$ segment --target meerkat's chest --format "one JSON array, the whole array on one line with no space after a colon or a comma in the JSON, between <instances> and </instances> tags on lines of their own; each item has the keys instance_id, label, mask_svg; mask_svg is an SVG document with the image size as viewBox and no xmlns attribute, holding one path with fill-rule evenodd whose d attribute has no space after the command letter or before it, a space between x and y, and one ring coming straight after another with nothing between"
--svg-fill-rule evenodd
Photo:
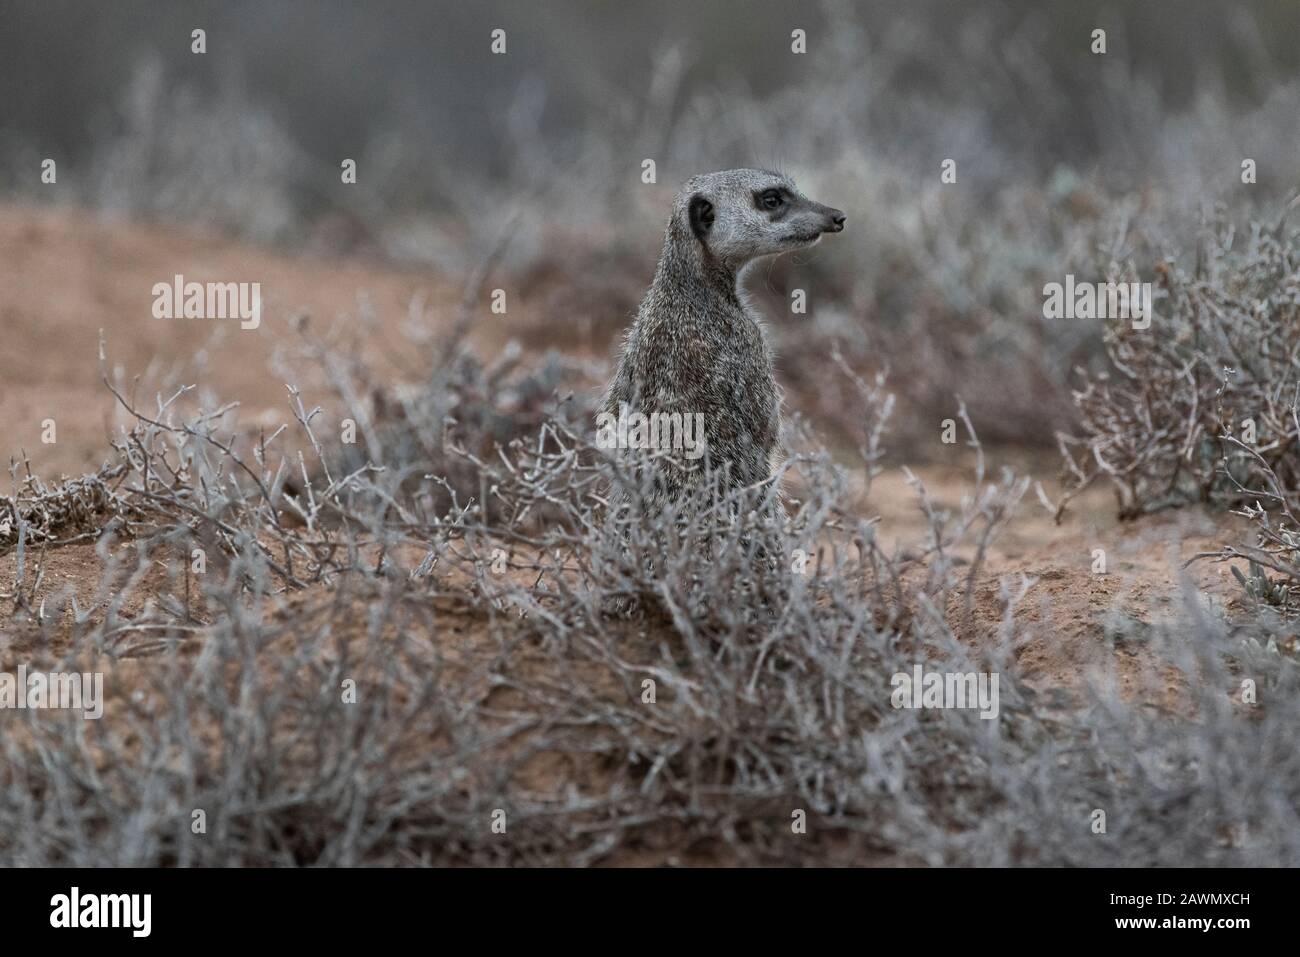
<instances>
[{"instance_id":1,"label":"meerkat's chest","mask_svg":"<svg viewBox=\"0 0 1300 957\"><path fill-rule=\"evenodd\" d=\"M691 383L685 390L692 393L695 406L721 430L745 433L768 446L774 439L778 400L775 387L772 355L763 330L748 317L725 326L701 329L698 334L683 344L685 354L679 387Z\"/></svg>"},{"instance_id":2,"label":"meerkat's chest","mask_svg":"<svg viewBox=\"0 0 1300 957\"><path fill-rule=\"evenodd\" d=\"M750 384L771 379L773 372L771 353L762 329L750 319L725 323L702 323L686 330L677 343L677 364L685 377L698 385L707 385L726 390L734 383Z\"/></svg>"}]
</instances>

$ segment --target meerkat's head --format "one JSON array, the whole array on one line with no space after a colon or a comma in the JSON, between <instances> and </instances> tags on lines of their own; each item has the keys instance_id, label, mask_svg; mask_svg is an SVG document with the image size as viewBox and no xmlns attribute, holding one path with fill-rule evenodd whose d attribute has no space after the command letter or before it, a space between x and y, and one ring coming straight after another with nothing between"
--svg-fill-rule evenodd
<instances>
[{"instance_id":1,"label":"meerkat's head","mask_svg":"<svg viewBox=\"0 0 1300 957\"><path fill-rule=\"evenodd\" d=\"M811 246L825 233L842 231L846 216L841 211L810 200L799 192L792 179L782 174L758 169L737 169L706 174L690 178L679 194L675 217L680 217L700 244L716 259L735 270L753 259Z\"/></svg>"}]
</instances>

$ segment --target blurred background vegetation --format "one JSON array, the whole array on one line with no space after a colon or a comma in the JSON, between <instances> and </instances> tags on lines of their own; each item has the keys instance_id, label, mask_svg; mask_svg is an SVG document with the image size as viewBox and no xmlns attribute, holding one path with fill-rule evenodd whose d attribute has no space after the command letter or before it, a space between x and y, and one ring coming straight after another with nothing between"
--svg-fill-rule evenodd
<instances>
[{"instance_id":1,"label":"blurred background vegetation","mask_svg":"<svg viewBox=\"0 0 1300 957\"><path fill-rule=\"evenodd\" d=\"M504 173L512 122L532 122L536 134L564 142L592 131L612 106L637 103L663 71L663 51L680 50L678 105L700 90L733 91L762 99L815 73L831 47L860 39L859 59L888 56L892 69L887 89L861 90L864 99L902 90L964 112L1003 133L1007 150L1043 166L1095 157L1114 135L1107 103L1122 87L1099 82L1087 41L1093 27L1108 29L1108 67L1158 99L1161 111L1183 110L1208 91L1238 108L1257 106L1300 69L1300 5L1286 0L1226 4L1212 0L1121 3L1090 0L1045 4L1031 0L979 3L908 0L823 6L778 0L680 0L613 4L587 0L557 2L353 2L304 0L89 4L75 0L0 1L0 80L6 93L2 128L9 150L22 143L79 164L93 156L94 133L112 126L124 91L144 61L156 61L166 76L208 98L232 90L271 116L311 157L330 163L395 128L428 143L425 165L468 161ZM487 34L496 26L507 30L510 41L505 59L490 54ZM796 26L808 32L809 54L791 56L788 34ZM197 26L208 31L208 55L191 55L189 34ZM780 144L781 116L773 116L773 150L796 153L797 146ZM916 113L910 134L925 140L926 116ZM1018 94L990 102L990 86ZM840 28L846 20L861 32L847 37Z\"/></svg>"},{"instance_id":2,"label":"blurred background vegetation","mask_svg":"<svg viewBox=\"0 0 1300 957\"><path fill-rule=\"evenodd\" d=\"M584 0L542 3L216 2L89 4L0 0L0 185L9 197L51 200L38 178L42 158L59 160L59 202L219 229L255 241L414 264L454 279L471 274L509 239L494 280L516 290L509 332L528 345L608 357L650 277L672 192L695 172L745 165L778 166L794 174L808 193L849 212L849 231L811 253L765 266L754 287L770 316L790 407L847 440L858 426L842 411L852 403L823 377L833 348L864 374L888 368L899 395L897 430L931 437L960 392L985 440L1048 448L1073 421L1072 371L1103 362L1100 324L1044 321L1041 287L1070 273L1100 281L1122 273L1148 282L1160 263L1191 262L1210 221L1276 221L1300 182L1300 5L1292 2L899 2L684 0L613 4ZM789 322L789 291L808 289L810 314ZM340 184L342 159L358 161L357 185ZM507 30L507 55L490 52L490 32ZM207 54L191 54L191 30L206 30ZM642 160L656 160L658 184L642 184ZM790 52L793 29L807 31L807 54ZM956 160L957 183L940 183L941 162ZM1257 162L1257 184L1241 183L1244 158ZM1106 54L1092 53L1092 30L1106 30Z\"/></svg>"}]
</instances>

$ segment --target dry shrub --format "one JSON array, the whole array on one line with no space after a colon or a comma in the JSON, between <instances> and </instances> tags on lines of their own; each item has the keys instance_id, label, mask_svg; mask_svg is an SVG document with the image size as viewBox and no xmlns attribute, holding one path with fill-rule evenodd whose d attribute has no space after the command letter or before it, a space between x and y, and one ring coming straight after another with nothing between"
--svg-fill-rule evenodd
<instances>
[{"instance_id":1,"label":"dry shrub","mask_svg":"<svg viewBox=\"0 0 1300 957\"><path fill-rule=\"evenodd\" d=\"M98 473L52 483L48 483L29 471L20 480L18 463L11 465L11 479L16 488L13 495L0 498L0 552L30 544L61 545L97 535L114 512L124 507L124 501L114 494L114 484L124 471L120 468L105 468Z\"/></svg>"},{"instance_id":2,"label":"dry shrub","mask_svg":"<svg viewBox=\"0 0 1300 957\"><path fill-rule=\"evenodd\" d=\"M1075 395L1081 434L1059 436L1070 489L1061 504L1103 475L1115 485L1121 519L1197 501L1229 509L1253 521L1257 532L1253 542L1235 542L1191 560L1245 561L1232 569L1271 648L1281 645L1294 654L1300 577L1300 350L1300 232L1286 228L1286 214L1300 203L1294 199L1271 225L1255 223L1241 232L1221 213L1203 232L1190 271L1168 258L1157 266L1160 306L1150 328L1139 330L1126 321L1108 326L1105 339L1110 369L1087 377Z\"/></svg>"},{"instance_id":3,"label":"dry shrub","mask_svg":"<svg viewBox=\"0 0 1300 957\"><path fill-rule=\"evenodd\" d=\"M1243 235L1224 219L1205 230L1190 272L1169 259L1157 265L1156 311L1149 328L1139 329L1125 320L1110 323L1104 336L1110 369L1087 376L1074 395L1080 422L1079 435L1060 437L1066 468L1078 490L1101 475L1115 484L1122 518L1200 499L1234 507L1262 494L1295 502L1300 490L1300 428L1295 414L1300 381L1300 232L1286 231L1284 215L1270 227L1255 224ZM1110 279L1135 279L1138 271L1131 263L1125 268L1113 266Z\"/></svg>"},{"instance_id":4,"label":"dry shrub","mask_svg":"<svg viewBox=\"0 0 1300 957\"><path fill-rule=\"evenodd\" d=\"M426 388L438 394L385 407L457 409L439 452L465 471L372 461L346 472L294 389L295 429L249 439L226 407L184 418L167 399L117 442L122 479L111 495L128 520L106 527L97 542L107 586L87 605L53 592L37 607L14 600L2 659L56 670L107 671L108 703L99 723L42 711L8 712L0 765L0 860L7 864L317 865L679 863L1172 864L1300 861L1300 762L1291 740L1300 705L1294 668L1188 604L1197 640L1155 635L1162 659L1186 676L1190 723L1098 684L1092 699L1069 709L1047 703L1017 679L1015 608L1030 582L1005 583L1001 626L971 642L970 596L987 546L1026 490L1022 478L977 474L960 509L943 510L917 489L932 528L907 552L886 551L832 458L796 432L785 476L793 499L788 517L756 505L767 490L730 490L710 481L676 515L605 514L602 490L629 463L591 444L591 421L562 402L535 428L497 444L501 399L524 392L533 370L519 368L480 390L481 367L453 360ZM1000 716L893 708L890 678L919 664L935 670L999 674ZM375 416L371 395L342 361L331 364L339 401L389 447L410 416ZM849 378L863 411L862 467L873 473L889 405L880 383ZM1243 671L1256 677L1271 705L1251 720L1225 694ZM612 618L608 603L634 595L642 611ZM154 582L146 602L127 614L122 599ZM1092 834L1089 813L1106 808L1110 832ZM206 571L193 571L194 548L207 554ZM205 811L206 832L194 833L194 811Z\"/></svg>"}]
</instances>

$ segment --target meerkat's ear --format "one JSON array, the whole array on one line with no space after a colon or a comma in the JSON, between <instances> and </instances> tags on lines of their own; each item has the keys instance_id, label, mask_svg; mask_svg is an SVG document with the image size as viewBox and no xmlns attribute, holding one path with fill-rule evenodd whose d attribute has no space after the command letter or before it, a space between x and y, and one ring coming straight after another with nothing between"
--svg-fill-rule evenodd
<instances>
[{"instance_id":1,"label":"meerkat's ear","mask_svg":"<svg viewBox=\"0 0 1300 957\"><path fill-rule=\"evenodd\" d=\"M703 241L714 221L714 207L702 194L696 194L689 200L688 211L690 226L697 239Z\"/></svg>"}]
</instances>

